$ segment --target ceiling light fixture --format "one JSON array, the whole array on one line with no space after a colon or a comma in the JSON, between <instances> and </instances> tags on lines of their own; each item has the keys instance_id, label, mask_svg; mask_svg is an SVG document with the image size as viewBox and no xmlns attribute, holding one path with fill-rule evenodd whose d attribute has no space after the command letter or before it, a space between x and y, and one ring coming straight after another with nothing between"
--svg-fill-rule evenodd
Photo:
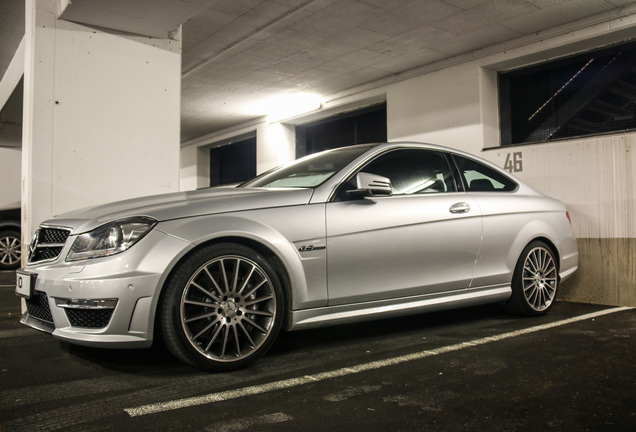
<instances>
[{"instance_id":1,"label":"ceiling light fixture","mask_svg":"<svg viewBox=\"0 0 636 432\"><path fill-rule=\"evenodd\" d=\"M320 96L314 94L304 93L296 93L298 94L280 95L268 99L258 104L251 107L250 111L262 115L267 115L266 120L271 123L277 122L288 119L320 109L322 105L322 100Z\"/></svg>"}]
</instances>

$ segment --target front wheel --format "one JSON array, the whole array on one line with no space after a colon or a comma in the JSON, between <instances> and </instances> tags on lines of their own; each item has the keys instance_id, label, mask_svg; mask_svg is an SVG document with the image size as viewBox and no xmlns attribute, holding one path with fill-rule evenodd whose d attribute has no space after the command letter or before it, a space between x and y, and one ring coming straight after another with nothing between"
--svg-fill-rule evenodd
<instances>
[{"instance_id":1,"label":"front wheel","mask_svg":"<svg viewBox=\"0 0 636 432\"><path fill-rule=\"evenodd\" d=\"M225 243L205 247L196 252L184 261L169 280L161 307L161 322L164 339L169 349L177 358L201 369L213 371L228 371L245 367L266 352L273 343L281 327L284 310L283 293L278 276L269 262L254 250L239 244Z\"/></svg>"},{"instance_id":2,"label":"front wheel","mask_svg":"<svg viewBox=\"0 0 636 432\"><path fill-rule=\"evenodd\" d=\"M553 252L546 244L540 241L534 241L524 249L515 268L512 283L512 295L505 305L507 311L532 316L545 315L551 308L556 298L558 286L558 266Z\"/></svg>"}]
</instances>

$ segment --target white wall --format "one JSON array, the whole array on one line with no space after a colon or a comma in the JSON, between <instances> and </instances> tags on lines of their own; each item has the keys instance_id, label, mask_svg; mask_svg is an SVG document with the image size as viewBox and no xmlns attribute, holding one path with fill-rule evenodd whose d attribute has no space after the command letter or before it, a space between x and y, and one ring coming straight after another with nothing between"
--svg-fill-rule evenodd
<instances>
[{"instance_id":1,"label":"white wall","mask_svg":"<svg viewBox=\"0 0 636 432\"><path fill-rule=\"evenodd\" d=\"M473 63L466 63L455 67L434 72L390 86L387 90L387 128L389 141L415 141L439 144L478 154L484 146L480 111L479 84L479 68Z\"/></svg>"},{"instance_id":2,"label":"white wall","mask_svg":"<svg viewBox=\"0 0 636 432\"><path fill-rule=\"evenodd\" d=\"M636 133L631 133L587 138L546 144L523 146L485 152L483 156L503 167L506 159L511 154L517 153L523 165L523 171L514 173L520 178L541 192L559 199L568 206L576 236L580 238L636 238L636 173L634 169L636 165Z\"/></svg>"},{"instance_id":3,"label":"white wall","mask_svg":"<svg viewBox=\"0 0 636 432\"><path fill-rule=\"evenodd\" d=\"M6 148L0 148L0 208L10 204L19 203L21 199L20 185L21 177L21 153L20 149Z\"/></svg>"},{"instance_id":4,"label":"white wall","mask_svg":"<svg viewBox=\"0 0 636 432\"><path fill-rule=\"evenodd\" d=\"M71 23L60 22L57 38L54 92L56 100L54 116L57 126L54 131L55 149L53 156L55 187L54 213L69 210L81 205L88 205L131 197L178 190L180 78L180 45L178 41L153 41L140 37L127 37L100 32Z\"/></svg>"}]
</instances>

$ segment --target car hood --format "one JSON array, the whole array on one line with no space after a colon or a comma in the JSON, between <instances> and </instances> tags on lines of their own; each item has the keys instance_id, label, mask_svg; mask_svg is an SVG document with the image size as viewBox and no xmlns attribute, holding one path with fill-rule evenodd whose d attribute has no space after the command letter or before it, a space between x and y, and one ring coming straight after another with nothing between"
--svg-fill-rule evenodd
<instances>
[{"instance_id":1,"label":"car hood","mask_svg":"<svg viewBox=\"0 0 636 432\"><path fill-rule=\"evenodd\" d=\"M160 221L206 215L287 206L304 205L308 204L313 193L313 189L300 189L238 188L222 187L196 191L172 193L131 199L78 210L59 215L42 223L42 226L66 227L71 228L73 234L87 232L105 223L124 218L139 216L148 216Z\"/></svg>"}]
</instances>

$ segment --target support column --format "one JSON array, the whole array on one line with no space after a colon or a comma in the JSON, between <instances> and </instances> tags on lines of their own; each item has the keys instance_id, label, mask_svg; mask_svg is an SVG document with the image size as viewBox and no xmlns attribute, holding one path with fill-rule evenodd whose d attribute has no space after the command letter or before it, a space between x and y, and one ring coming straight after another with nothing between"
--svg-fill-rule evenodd
<instances>
[{"instance_id":1,"label":"support column","mask_svg":"<svg viewBox=\"0 0 636 432\"><path fill-rule=\"evenodd\" d=\"M257 128L257 174L260 174L268 170L284 163L290 162L295 159L295 129L294 125L275 122L276 123L263 122Z\"/></svg>"},{"instance_id":2,"label":"support column","mask_svg":"<svg viewBox=\"0 0 636 432\"><path fill-rule=\"evenodd\" d=\"M22 205L23 243L27 244L41 221L69 210L138 196L177 191L179 187L180 85L181 53L180 30L174 39L158 39L93 28L58 19L58 1L42 0L26 0L26 11L22 180Z\"/></svg>"}]
</instances>

